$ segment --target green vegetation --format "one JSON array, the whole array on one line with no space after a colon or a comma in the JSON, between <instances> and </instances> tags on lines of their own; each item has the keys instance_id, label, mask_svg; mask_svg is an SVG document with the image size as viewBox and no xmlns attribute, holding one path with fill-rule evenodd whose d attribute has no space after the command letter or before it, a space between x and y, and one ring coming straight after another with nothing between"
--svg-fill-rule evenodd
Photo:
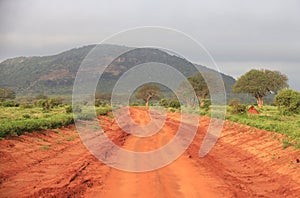
<instances>
[{"instance_id":1,"label":"green vegetation","mask_svg":"<svg viewBox=\"0 0 300 198\"><path fill-rule=\"evenodd\" d=\"M21 135L25 132L38 131L38 130L59 128L74 123L73 112L79 113L75 119L89 120L95 117L95 113L91 113L88 106L82 106L84 107L75 106L73 109L72 106L68 104L63 104L61 99L57 98L51 98L43 97L43 100L39 95L38 100L36 100L32 103L25 102L8 101L0 102L0 138L3 138L9 135ZM103 115L107 115L111 111L111 107L107 106L96 107L96 113L98 116Z\"/></svg>"},{"instance_id":2,"label":"green vegetation","mask_svg":"<svg viewBox=\"0 0 300 198\"><path fill-rule=\"evenodd\" d=\"M191 84L200 102L200 105L201 107L204 106L204 101L209 95L209 90L207 85L201 73L197 73L199 74L192 76L188 78L189 83Z\"/></svg>"},{"instance_id":3,"label":"green vegetation","mask_svg":"<svg viewBox=\"0 0 300 198\"><path fill-rule=\"evenodd\" d=\"M136 93L135 96L138 99L142 99L145 103L146 107L150 106L149 105L149 100L154 99L158 99L162 97L161 90L160 92L160 87L156 84L151 83L147 83L138 88Z\"/></svg>"},{"instance_id":4,"label":"green vegetation","mask_svg":"<svg viewBox=\"0 0 300 198\"><path fill-rule=\"evenodd\" d=\"M103 116L108 115L108 113L112 111L112 108L109 106L101 106L103 107L96 108L96 112L97 116Z\"/></svg>"},{"instance_id":5,"label":"green vegetation","mask_svg":"<svg viewBox=\"0 0 300 198\"><path fill-rule=\"evenodd\" d=\"M49 112L44 112L42 108L38 107L26 108L20 107L22 106L16 107L5 107L1 106L0 109L1 113L0 118L0 137L2 138L8 135L20 135L26 132L30 132L35 130L50 129L57 128L68 125L74 122L72 114L65 113L65 109L62 107L58 107Z\"/></svg>"},{"instance_id":6,"label":"green vegetation","mask_svg":"<svg viewBox=\"0 0 300 198\"><path fill-rule=\"evenodd\" d=\"M89 45L72 49L55 55L47 56L19 57L6 60L0 63L0 87L8 87L12 89L16 92L18 98L20 97L34 95L38 94L52 96L71 96L75 76L82 61L86 56L96 45ZM97 90L103 93L110 93L119 77L129 69L136 65L151 62L161 63L173 66L187 77L192 75L198 72L191 63L182 58L169 54L161 50L146 48L139 48L124 54L119 58L114 61L103 75L98 85ZM130 47L113 45L99 45L98 48L109 58L117 51L122 51L130 49ZM227 75L221 74L224 81L227 93L231 92L231 86L235 83L235 79ZM217 72L206 67L198 65L194 65L202 72ZM162 89L162 93L167 91ZM46 98L38 98L42 100Z\"/></svg>"},{"instance_id":7,"label":"green vegetation","mask_svg":"<svg viewBox=\"0 0 300 198\"><path fill-rule=\"evenodd\" d=\"M287 147L292 145L296 148L300 148L300 115L282 115L278 109L274 106L264 106L264 108L259 110L261 114L236 114L232 113L232 107L228 107L226 119L243 124L261 129L276 132L282 134L287 137L281 141L283 141L283 148L287 148Z\"/></svg>"},{"instance_id":8,"label":"green vegetation","mask_svg":"<svg viewBox=\"0 0 300 198\"><path fill-rule=\"evenodd\" d=\"M283 74L277 71L263 70L258 70L252 69L237 80L233 87L233 92L238 93L248 93L253 95L256 99L258 107L261 108L263 107L263 99L264 97L272 92L276 92L288 86L287 83L288 78Z\"/></svg>"},{"instance_id":9,"label":"green vegetation","mask_svg":"<svg viewBox=\"0 0 300 198\"><path fill-rule=\"evenodd\" d=\"M239 99L231 99L233 100L229 101L228 106L231 107L230 110L231 113L234 114L245 114L247 111L247 106L243 104L240 103Z\"/></svg>"},{"instance_id":10,"label":"green vegetation","mask_svg":"<svg viewBox=\"0 0 300 198\"><path fill-rule=\"evenodd\" d=\"M286 89L281 91L280 91L278 95L275 98L275 103L278 107L281 113L286 115L289 114L295 114L300 113L300 93L290 89Z\"/></svg>"}]
</instances>

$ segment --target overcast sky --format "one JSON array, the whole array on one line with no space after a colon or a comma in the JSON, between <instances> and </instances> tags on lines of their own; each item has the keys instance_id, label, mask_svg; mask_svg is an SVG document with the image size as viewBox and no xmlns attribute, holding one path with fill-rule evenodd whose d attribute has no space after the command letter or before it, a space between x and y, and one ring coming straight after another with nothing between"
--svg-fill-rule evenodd
<instances>
[{"instance_id":1,"label":"overcast sky","mask_svg":"<svg viewBox=\"0 0 300 198\"><path fill-rule=\"evenodd\" d=\"M288 75L291 88L300 91L300 37L300 1L294 0L262 0L258 1L210 0L201 1L153 0L129 0L125 1L105 0L84 1L66 0L0 0L0 61L13 57L20 56L46 55L55 54L68 49L84 45L98 43L107 37L122 30L139 26L164 26L180 30L188 34L204 45L214 58L221 72L238 77L252 68L266 68L280 71Z\"/></svg>"}]
</instances>

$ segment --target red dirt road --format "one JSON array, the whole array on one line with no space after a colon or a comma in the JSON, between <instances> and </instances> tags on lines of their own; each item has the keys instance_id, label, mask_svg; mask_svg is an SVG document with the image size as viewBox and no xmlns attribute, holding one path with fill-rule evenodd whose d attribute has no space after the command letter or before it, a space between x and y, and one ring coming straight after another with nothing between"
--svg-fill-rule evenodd
<instances>
[{"instance_id":1,"label":"red dirt road","mask_svg":"<svg viewBox=\"0 0 300 198\"><path fill-rule=\"evenodd\" d=\"M150 197L249 197L300 197L300 163L296 163L300 156L300 152L291 148L282 150L280 135L231 122L226 121L222 134L217 143L210 153L202 159L198 157L199 148L209 124L209 117L202 117L197 134L193 142L184 154L171 164L158 170L144 173L132 173L116 170L105 165L92 156L81 142L73 126L66 128L41 132L28 133L22 136L0 141L0 197L141 197L145 198ZM114 142L128 150L145 151L156 149L167 143L175 134L179 124L179 113L169 113L165 124L159 133L148 138L146 140L125 134L110 117L101 117L102 126ZM131 108L131 115L136 122L143 125L150 121L146 110L142 108Z\"/></svg>"}]
</instances>

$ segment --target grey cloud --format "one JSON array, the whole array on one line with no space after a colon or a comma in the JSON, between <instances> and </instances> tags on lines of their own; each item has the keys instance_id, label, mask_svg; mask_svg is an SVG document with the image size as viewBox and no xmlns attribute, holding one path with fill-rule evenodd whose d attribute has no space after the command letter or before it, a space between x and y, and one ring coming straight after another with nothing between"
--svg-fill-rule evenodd
<instances>
[{"instance_id":1,"label":"grey cloud","mask_svg":"<svg viewBox=\"0 0 300 198\"><path fill-rule=\"evenodd\" d=\"M299 73L298 67L300 60L300 11L300 1L294 0L283 1L279 0L253 1L243 1L233 0L219 1L215 0L207 1L183 1L133 0L125 1L107 0L75 1L70 0L62 1L58 0L48 1L29 0L25 1L17 0L0 0L0 60L21 55L47 55L83 45L99 42L112 34L128 28L147 25L164 26L178 29L190 35L203 44L211 53L215 60L229 68L241 65L237 70L246 71L250 69L249 62L258 62L276 70L277 65L287 65L281 68L283 73L287 72L294 78L290 73ZM300 90L300 80L290 81L296 89ZM233 70L222 67L224 72Z\"/></svg>"}]
</instances>

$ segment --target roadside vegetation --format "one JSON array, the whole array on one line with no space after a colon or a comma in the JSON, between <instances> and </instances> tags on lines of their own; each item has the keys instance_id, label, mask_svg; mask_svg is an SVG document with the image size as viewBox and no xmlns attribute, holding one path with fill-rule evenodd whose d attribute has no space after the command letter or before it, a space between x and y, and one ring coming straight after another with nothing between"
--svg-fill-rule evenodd
<instances>
[{"instance_id":1,"label":"roadside vegetation","mask_svg":"<svg viewBox=\"0 0 300 198\"><path fill-rule=\"evenodd\" d=\"M64 106L54 108L50 111L44 111L42 107L37 107L31 104L26 104L25 108L21 105L13 107L0 106L1 115L0 116L0 136L1 138L5 137L9 135L20 135L26 132L30 132L36 130L50 129L57 128L68 125L74 122L72 113L66 113Z\"/></svg>"},{"instance_id":2,"label":"roadside vegetation","mask_svg":"<svg viewBox=\"0 0 300 198\"><path fill-rule=\"evenodd\" d=\"M285 136L282 140L283 148L293 146L300 149L300 93L294 90L288 89L287 80L286 76L277 71L263 70L251 70L240 77L233 86L233 92L250 94L257 101L256 105L243 102L238 98L231 99L227 105L226 119L261 129L276 132ZM20 135L26 132L38 130L57 128L71 124L77 119L88 120L95 118L95 112L91 110L91 106L86 105L75 106L65 103L63 98L58 97L52 98L39 94L34 100L19 102L16 100L14 91L7 88L0 88L0 139L9 135ZM184 95L183 107L180 103L175 95L166 98L162 92L161 87L153 83L146 84L138 88L133 96L135 99L130 102L130 106L161 106L172 112L187 109L192 113L199 113L194 110L196 105L199 105L201 115L211 116L211 104L209 90L205 80L200 73L188 78L188 82L193 88L197 98L193 94L187 93L186 84L182 83L178 90L178 94ZM111 110L109 105L110 98L110 94L104 93L97 93L95 99L96 115L101 116L108 115ZM224 106L214 106L214 117L218 118L218 111L224 110ZM274 99L271 104L264 104L264 97L273 95ZM207 75L212 78L213 82L213 76ZM255 112L250 112L250 109Z\"/></svg>"},{"instance_id":3,"label":"roadside vegetation","mask_svg":"<svg viewBox=\"0 0 300 198\"><path fill-rule=\"evenodd\" d=\"M79 116L74 118L79 119L88 120L93 118L95 114L87 113L85 112L88 107L85 106L81 107L74 106L73 108L71 104L64 103L62 98L49 98L46 96L38 95L33 101L29 102L19 102L15 100L11 100L12 98L8 100L2 98L2 102L0 102L0 138L6 137L10 135L21 135L25 132L37 131L42 130L59 128L63 126L67 126L75 122L74 121L73 111L80 112ZM111 108L105 104L97 104L96 107L96 115L107 115L111 110Z\"/></svg>"},{"instance_id":4,"label":"roadside vegetation","mask_svg":"<svg viewBox=\"0 0 300 198\"><path fill-rule=\"evenodd\" d=\"M285 135L285 139L282 139L283 147L284 149L290 146L294 146L296 148L300 148L300 114L292 114L286 115L282 114L278 107L274 106L265 106L261 109L257 108L260 114L250 114L245 111L237 113L236 112L233 107L228 106L227 110L226 119L239 123L265 130L279 133ZM242 105L247 107L250 105Z\"/></svg>"}]
</instances>

